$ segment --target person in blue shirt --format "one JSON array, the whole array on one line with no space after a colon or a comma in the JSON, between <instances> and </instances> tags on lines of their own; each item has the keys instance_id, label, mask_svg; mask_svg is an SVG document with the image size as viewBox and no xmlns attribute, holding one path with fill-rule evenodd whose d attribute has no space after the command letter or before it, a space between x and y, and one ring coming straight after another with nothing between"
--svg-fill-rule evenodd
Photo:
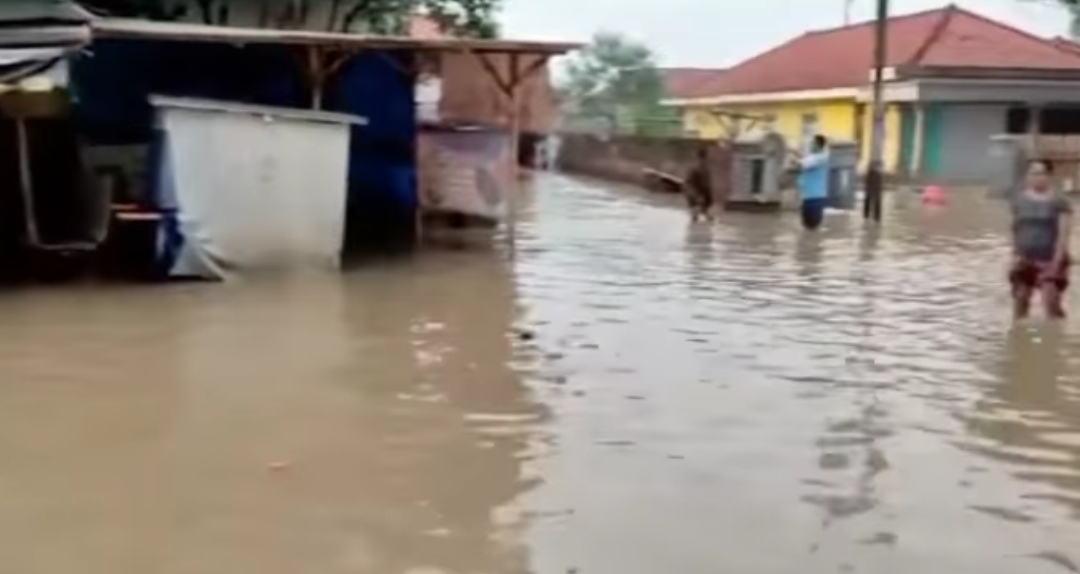
<instances>
[{"instance_id":1,"label":"person in blue shirt","mask_svg":"<svg viewBox=\"0 0 1080 574\"><path fill-rule=\"evenodd\" d=\"M801 203L801 215L804 228L815 231L821 224L828 201L828 187L830 162L827 139L820 134L814 136L808 153L803 156L800 161L800 172L798 180L798 187Z\"/></svg>"}]
</instances>

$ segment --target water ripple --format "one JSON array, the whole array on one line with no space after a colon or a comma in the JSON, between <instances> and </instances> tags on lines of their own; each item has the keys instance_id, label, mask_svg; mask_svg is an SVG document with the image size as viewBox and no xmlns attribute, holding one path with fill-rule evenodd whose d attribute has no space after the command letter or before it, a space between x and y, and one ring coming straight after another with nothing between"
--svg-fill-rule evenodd
<instances>
[{"instance_id":1,"label":"water ripple","mask_svg":"<svg viewBox=\"0 0 1080 574\"><path fill-rule=\"evenodd\" d=\"M1011 328L1004 279L1006 218L1001 205L972 192L943 211L925 212L907 197L893 198L883 228L866 228L855 216L831 215L823 232L804 234L792 216L724 214L715 226L689 224L678 202L588 181L552 176L540 179L519 239L522 250L516 265L522 301L530 316L547 318L545 340L558 340L560 333L587 330L596 348L567 350L573 384L589 392L589 404L570 406L557 396L552 402L565 449L551 455L563 472L539 491L594 517L592 521L560 525L558 532L604 531L586 541L648 540L649 552L681 551L685 560L649 559L631 550L639 564L573 544L571 553L598 572L713 571L692 561L707 554L734 571L786 572L813 548L813 572L861 563L869 569L1015 572L1017 557L1029 556L1064 567L1077 560L1080 454L1080 336L1072 335L1075 323L1055 327L1038 322ZM548 546L559 534L537 529L538 571L555 571L566 545ZM652 452L678 451L680 465L652 463ZM619 399L629 393L644 397L648 410ZM707 544L693 529L712 532ZM962 544L949 533L964 531Z\"/></svg>"}]
</instances>

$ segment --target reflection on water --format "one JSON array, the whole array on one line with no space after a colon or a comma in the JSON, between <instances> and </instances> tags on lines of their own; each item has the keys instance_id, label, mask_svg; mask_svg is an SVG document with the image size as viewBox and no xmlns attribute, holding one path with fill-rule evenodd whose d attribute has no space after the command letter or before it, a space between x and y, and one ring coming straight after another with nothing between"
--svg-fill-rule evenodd
<instances>
[{"instance_id":1,"label":"reflection on water","mask_svg":"<svg viewBox=\"0 0 1080 574\"><path fill-rule=\"evenodd\" d=\"M1080 340L1075 323L1010 325L1003 279L1005 217L999 204L971 198L930 212L908 197L894 197L883 229L865 228L856 217L831 216L821 233L804 234L794 217L726 213L717 225L689 225L680 203L598 184L544 174L524 202L515 261L494 253L431 253L326 279L302 279L270 285L60 290L5 295L0 301L0 557L5 572L173 573L586 574L856 572L1070 572L1080 563Z\"/></svg>"},{"instance_id":2,"label":"reflection on water","mask_svg":"<svg viewBox=\"0 0 1080 574\"><path fill-rule=\"evenodd\" d=\"M520 572L525 558L517 542L493 536L516 527L518 517L494 513L528 488L517 458L527 446L528 429L544 421L545 410L533 402L509 368L512 353L505 327L513 321L512 287L504 264L486 255L456 255L353 274L340 281L315 281L269 286L219 286L48 293L10 297L0 304L0 371L0 535L4 572L199 573L274 572Z\"/></svg>"}]
</instances>

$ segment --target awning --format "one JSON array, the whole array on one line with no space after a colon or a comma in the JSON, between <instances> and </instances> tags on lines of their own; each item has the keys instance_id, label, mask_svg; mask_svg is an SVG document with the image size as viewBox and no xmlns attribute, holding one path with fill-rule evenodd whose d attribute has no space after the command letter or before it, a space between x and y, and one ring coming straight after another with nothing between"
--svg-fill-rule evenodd
<instances>
[{"instance_id":1,"label":"awning","mask_svg":"<svg viewBox=\"0 0 1080 574\"><path fill-rule=\"evenodd\" d=\"M30 91L48 91L57 87L65 87L68 82L67 58L71 51L69 48L55 47L51 48L22 48L8 49L0 48L0 92L6 92L16 88Z\"/></svg>"},{"instance_id":2,"label":"awning","mask_svg":"<svg viewBox=\"0 0 1080 574\"><path fill-rule=\"evenodd\" d=\"M24 47L82 46L91 40L90 23L94 16L75 3L69 0L0 0L0 48Z\"/></svg>"}]
</instances>

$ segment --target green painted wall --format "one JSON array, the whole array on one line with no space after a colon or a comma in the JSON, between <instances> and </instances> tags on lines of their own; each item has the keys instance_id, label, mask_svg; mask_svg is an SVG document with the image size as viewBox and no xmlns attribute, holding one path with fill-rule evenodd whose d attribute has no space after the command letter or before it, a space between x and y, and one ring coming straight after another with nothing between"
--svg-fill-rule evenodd
<instances>
[{"instance_id":1,"label":"green painted wall","mask_svg":"<svg viewBox=\"0 0 1080 574\"><path fill-rule=\"evenodd\" d=\"M910 173L911 160L914 152L915 136L915 114L913 109L910 105L906 105L901 108L900 127L900 143L898 172L903 173Z\"/></svg>"},{"instance_id":2,"label":"green painted wall","mask_svg":"<svg viewBox=\"0 0 1080 574\"><path fill-rule=\"evenodd\" d=\"M923 159L924 175L942 175L942 152L944 109L941 104L926 104L924 110Z\"/></svg>"}]
</instances>

